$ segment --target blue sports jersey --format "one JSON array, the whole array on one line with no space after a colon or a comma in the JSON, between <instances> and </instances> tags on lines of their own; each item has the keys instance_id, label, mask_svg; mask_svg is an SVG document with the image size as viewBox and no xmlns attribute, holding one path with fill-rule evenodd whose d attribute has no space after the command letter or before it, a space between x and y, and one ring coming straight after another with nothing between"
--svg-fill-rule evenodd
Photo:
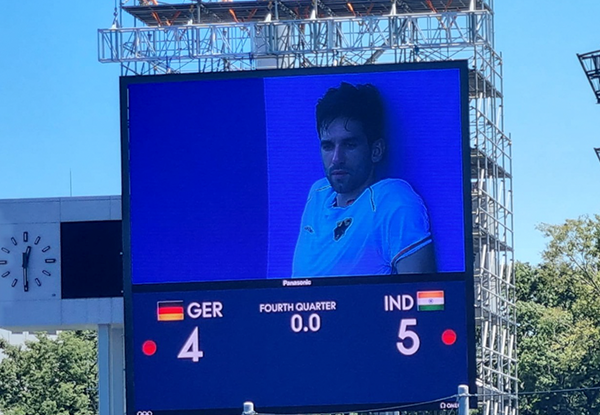
<instances>
[{"instance_id":1,"label":"blue sports jersey","mask_svg":"<svg viewBox=\"0 0 600 415\"><path fill-rule=\"evenodd\" d=\"M431 237L427 212L422 200L407 182L399 179L387 179L377 182L366 189L351 205L344 207L337 207L334 202L337 194L330 185L327 179L323 178L317 181L311 188L302 218L300 232L294 253L292 277L304 277L374 275L392 274L396 262L409 255L431 242Z\"/></svg>"}]
</instances>

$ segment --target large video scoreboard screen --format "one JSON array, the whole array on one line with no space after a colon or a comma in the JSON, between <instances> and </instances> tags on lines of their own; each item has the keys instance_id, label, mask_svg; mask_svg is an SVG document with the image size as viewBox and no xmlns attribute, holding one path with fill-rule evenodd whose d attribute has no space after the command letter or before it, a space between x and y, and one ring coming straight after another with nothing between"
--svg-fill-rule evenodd
<instances>
[{"instance_id":1,"label":"large video scoreboard screen","mask_svg":"<svg viewBox=\"0 0 600 415\"><path fill-rule=\"evenodd\" d=\"M399 405L434 409L453 407L458 384L474 385L474 334L468 114L468 69L465 61L430 64L408 64L121 78L127 375L128 413L177 414L240 413L244 401L253 401L259 412L344 412L352 410L376 411Z\"/></svg>"}]
</instances>

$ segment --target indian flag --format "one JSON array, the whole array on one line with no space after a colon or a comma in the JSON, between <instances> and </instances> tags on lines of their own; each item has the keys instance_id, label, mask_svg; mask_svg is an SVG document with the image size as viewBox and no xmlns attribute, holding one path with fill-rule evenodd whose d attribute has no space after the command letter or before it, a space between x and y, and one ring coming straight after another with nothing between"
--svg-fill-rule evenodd
<instances>
[{"instance_id":1,"label":"indian flag","mask_svg":"<svg viewBox=\"0 0 600 415\"><path fill-rule=\"evenodd\" d=\"M444 311L444 291L423 291L417 292L417 303L418 311Z\"/></svg>"}]
</instances>

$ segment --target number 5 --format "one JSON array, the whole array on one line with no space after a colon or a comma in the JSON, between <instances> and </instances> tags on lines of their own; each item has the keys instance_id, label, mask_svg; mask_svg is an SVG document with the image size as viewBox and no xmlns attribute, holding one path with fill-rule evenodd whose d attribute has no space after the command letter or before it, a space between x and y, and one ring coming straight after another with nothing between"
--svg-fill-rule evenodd
<instances>
[{"instance_id":1,"label":"number 5","mask_svg":"<svg viewBox=\"0 0 600 415\"><path fill-rule=\"evenodd\" d=\"M417 325L417 319L401 319L400 324L399 332L398 336L401 341L397 342L397 348L400 353L404 355L410 356L417 352L420 346L420 340L417 334L413 331L406 328L408 327ZM411 347L406 347L403 342L407 338L411 340Z\"/></svg>"}]
</instances>

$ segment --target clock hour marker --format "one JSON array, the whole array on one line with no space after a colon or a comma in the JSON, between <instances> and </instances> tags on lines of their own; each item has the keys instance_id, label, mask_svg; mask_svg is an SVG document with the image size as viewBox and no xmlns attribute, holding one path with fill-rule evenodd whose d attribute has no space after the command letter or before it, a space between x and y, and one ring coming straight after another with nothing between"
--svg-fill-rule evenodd
<instances>
[{"instance_id":1,"label":"clock hour marker","mask_svg":"<svg viewBox=\"0 0 600 415\"><path fill-rule=\"evenodd\" d=\"M15 287L18 282L18 280L16 279L14 279L11 285L11 287Z\"/></svg>"},{"instance_id":2,"label":"clock hour marker","mask_svg":"<svg viewBox=\"0 0 600 415\"><path fill-rule=\"evenodd\" d=\"M42 273L47 276L51 276L51 273L49 271L45 270L43 270Z\"/></svg>"},{"instance_id":3,"label":"clock hour marker","mask_svg":"<svg viewBox=\"0 0 600 415\"><path fill-rule=\"evenodd\" d=\"M55 263L56 261L56 259L54 258L49 258L44 260L46 261L44 262L49 263Z\"/></svg>"},{"instance_id":4,"label":"clock hour marker","mask_svg":"<svg viewBox=\"0 0 600 415\"><path fill-rule=\"evenodd\" d=\"M41 281L37 278L34 279L34 280L36 284L36 285L40 286L42 285Z\"/></svg>"},{"instance_id":5,"label":"clock hour marker","mask_svg":"<svg viewBox=\"0 0 600 415\"><path fill-rule=\"evenodd\" d=\"M39 241L40 243L41 237L39 236L35 239L34 244L37 245L38 245Z\"/></svg>"},{"instance_id":6,"label":"clock hour marker","mask_svg":"<svg viewBox=\"0 0 600 415\"><path fill-rule=\"evenodd\" d=\"M3 278L7 277L10 273L10 271L8 271L4 272L1 276Z\"/></svg>"},{"instance_id":7,"label":"clock hour marker","mask_svg":"<svg viewBox=\"0 0 600 415\"><path fill-rule=\"evenodd\" d=\"M6 260L0 260L0 265L6 265L8 261Z\"/></svg>"},{"instance_id":8,"label":"clock hour marker","mask_svg":"<svg viewBox=\"0 0 600 415\"><path fill-rule=\"evenodd\" d=\"M2 246L1 250L6 253L10 253L10 252L7 248L3 247Z\"/></svg>"},{"instance_id":9,"label":"clock hour marker","mask_svg":"<svg viewBox=\"0 0 600 415\"><path fill-rule=\"evenodd\" d=\"M28 232L24 231L26 232L23 232L23 240L24 242L28 242Z\"/></svg>"},{"instance_id":10,"label":"clock hour marker","mask_svg":"<svg viewBox=\"0 0 600 415\"><path fill-rule=\"evenodd\" d=\"M46 251L50 250L50 246L47 246L43 248L42 251L43 252L48 252Z\"/></svg>"},{"instance_id":11,"label":"clock hour marker","mask_svg":"<svg viewBox=\"0 0 600 415\"><path fill-rule=\"evenodd\" d=\"M17 240L13 237L11 237L11 241L13 244L13 245L17 246Z\"/></svg>"}]
</instances>

